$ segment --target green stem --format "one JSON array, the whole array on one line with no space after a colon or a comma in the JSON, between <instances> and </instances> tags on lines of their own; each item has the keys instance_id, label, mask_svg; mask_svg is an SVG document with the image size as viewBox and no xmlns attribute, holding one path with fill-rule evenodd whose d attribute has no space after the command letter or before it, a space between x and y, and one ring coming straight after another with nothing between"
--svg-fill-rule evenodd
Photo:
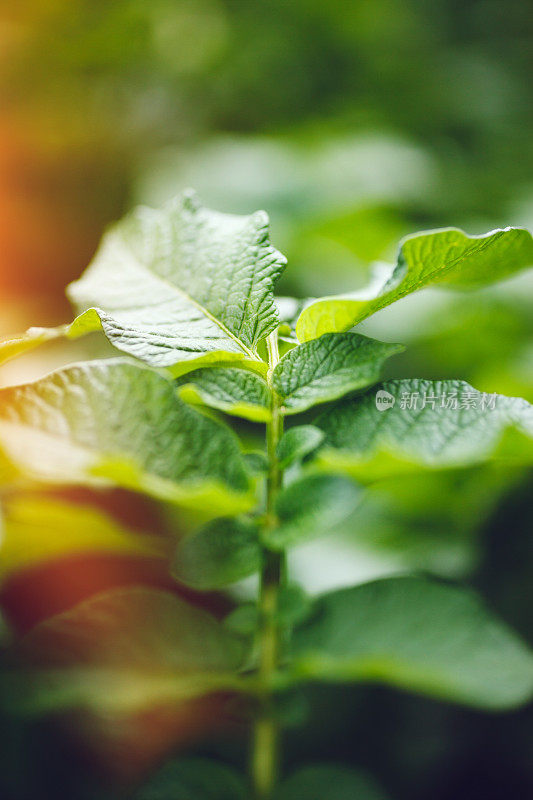
<instances>
[{"instance_id":1,"label":"green stem","mask_svg":"<svg viewBox=\"0 0 533 800\"><path fill-rule=\"evenodd\" d=\"M268 800L277 781L279 764L279 730L276 718L271 689L272 678L278 666L281 646L281 634L277 619L279 593L284 577L285 566L283 554L263 548L263 564L261 574L259 601L260 620L258 633L259 655L259 679L261 690L259 701L260 705L253 733L251 768L251 776L256 800ZM282 472L277 457L277 446L283 432L283 415L278 396L271 386L271 419L267 426L266 436L268 461L269 465L266 486L266 504L265 527L272 528L277 525L276 498L282 483ZM267 340L269 359L269 384L272 371L279 360L277 330Z\"/></svg>"}]
</instances>

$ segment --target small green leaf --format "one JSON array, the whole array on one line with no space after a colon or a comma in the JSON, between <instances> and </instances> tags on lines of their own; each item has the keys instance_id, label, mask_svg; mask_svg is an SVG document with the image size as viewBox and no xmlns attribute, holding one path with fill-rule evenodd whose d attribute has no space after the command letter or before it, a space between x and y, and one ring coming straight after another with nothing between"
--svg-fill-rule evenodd
<instances>
[{"instance_id":1,"label":"small green leaf","mask_svg":"<svg viewBox=\"0 0 533 800\"><path fill-rule=\"evenodd\" d=\"M269 462L266 454L264 451L254 450L253 451L245 452L243 456L246 464L251 473L258 475L265 474L268 470Z\"/></svg>"},{"instance_id":2,"label":"small green leaf","mask_svg":"<svg viewBox=\"0 0 533 800\"><path fill-rule=\"evenodd\" d=\"M292 627L301 623L308 617L311 612L312 608L311 600L300 586L296 584L289 584L280 588L278 599L278 619L282 625Z\"/></svg>"},{"instance_id":3,"label":"small green leaf","mask_svg":"<svg viewBox=\"0 0 533 800\"><path fill-rule=\"evenodd\" d=\"M244 781L238 773L226 765L201 758L196 758L173 761L167 764L150 778L148 782L135 793L133 800L247 800L248 796Z\"/></svg>"},{"instance_id":4,"label":"small green leaf","mask_svg":"<svg viewBox=\"0 0 533 800\"><path fill-rule=\"evenodd\" d=\"M383 362L392 355L404 349L402 345L383 343L355 333L333 333L305 343L289 351L280 361L274 371L272 378L273 386L282 399L287 414L294 414L304 411L314 405L336 399L349 392L369 386L378 380Z\"/></svg>"},{"instance_id":5,"label":"small green leaf","mask_svg":"<svg viewBox=\"0 0 533 800\"><path fill-rule=\"evenodd\" d=\"M324 595L317 603L314 616L294 636L294 673L307 679L337 682L362 681L384 683L443 699L491 709L511 708L527 701L533 696L533 655L526 645L503 623L493 617L472 592L417 577L393 577Z\"/></svg>"},{"instance_id":6,"label":"small green leaf","mask_svg":"<svg viewBox=\"0 0 533 800\"><path fill-rule=\"evenodd\" d=\"M275 794L275 800L329 800L387 800L387 797L371 779L362 773L343 766L317 764L301 769L285 780Z\"/></svg>"},{"instance_id":7,"label":"small green leaf","mask_svg":"<svg viewBox=\"0 0 533 800\"><path fill-rule=\"evenodd\" d=\"M412 469L414 465L436 468L463 466L481 462L493 456L508 455L518 462L529 462L533 455L533 407L523 399L479 392L463 381L433 381L413 379L385 382L361 397L345 399L319 417L316 423L327 436L319 458L328 466L346 470L361 480L368 480ZM513 437L512 447L506 448L506 436Z\"/></svg>"},{"instance_id":8,"label":"small green leaf","mask_svg":"<svg viewBox=\"0 0 533 800\"><path fill-rule=\"evenodd\" d=\"M272 549L281 550L294 545L331 532L351 515L359 502L361 491L349 478L333 475L311 474L301 478L282 490L278 497L276 507L279 523L278 528L264 531L262 535L266 544Z\"/></svg>"},{"instance_id":9,"label":"small green leaf","mask_svg":"<svg viewBox=\"0 0 533 800\"><path fill-rule=\"evenodd\" d=\"M267 384L258 374L242 369L221 368L214 367L192 371L178 380L179 391L180 397L188 403L197 404L204 404L235 416L243 417L255 422L266 422L271 418L270 403L270 394Z\"/></svg>"},{"instance_id":10,"label":"small green leaf","mask_svg":"<svg viewBox=\"0 0 533 800\"><path fill-rule=\"evenodd\" d=\"M295 584L279 587L276 619L281 626L292 627L303 622L308 617L312 610L311 601L301 587ZM233 632L241 636L251 636L255 634L260 617L260 613L256 603L244 603L232 611L224 620L224 624Z\"/></svg>"},{"instance_id":11,"label":"small green leaf","mask_svg":"<svg viewBox=\"0 0 533 800\"><path fill-rule=\"evenodd\" d=\"M240 605L224 618L223 624L232 632L240 636L247 637L255 635L260 617L259 610L256 603L245 603Z\"/></svg>"},{"instance_id":12,"label":"small green leaf","mask_svg":"<svg viewBox=\"0 0 533 800\"><path fill-rule=\"evenodd\" d=\"M173 382L149 369L121 359L110 359L79 364L59 370L33 383L0 390L0 445L8 458L30 477L47 482L92 484L106 482L141 491L184 505L203 508L209 502L212 513L235 513L247 509L253 502L249 488L248 475L236 438L228 428L206 417L180 400L176 395Z\"/></svg>"},{"instance_id":13,"label":"small green leaf","mask_svg":"<svg viewBox=\"0 0 533 800\"><path fill-rule=\"evenodd\" d=\"M519 228L508 228L492 231L484 235L470 236L458 229L450 228L416 234L405 238L401 243L396 265L389 272L385 280L377 281L366 289L356 293L322 298L311 302L302 312L296 326L299 341L308 341L328 332L347 330L374 313L407 295L429 285L479 286L500 280L533 264L533 238L527 230Z\"/></svg>"},{"instance_id":14,"label":"small green leaf","mask_svg":"<svg viewBox=\"0 0 533 800\"><path fill-rule=\"evenodd\" d=\"M80 313L87 310L93 323L96 315L104 333L116 347L156 367L167 367L176 375L205 363L242 362L252 369L265 370L265 365L257 354L257 346L279 323L273 297L273 287L286 262L284 257L268 243L268 218L263 211L245 217L219 213L202 207L193 192L186 192L160 211L140 207L107 232L92 263L81 278L69 286L68 295Z\"/></svg>"},{"instance_id":15,"label":"small green leaf","mask_svg":"<svg viewBox=\"0 0 533 800\"><path fill-rule=\"evenodd\" d=\"M241 642L208 613L191 605L168 592L138 586L111 590L97 595L37 625L23 640L20 650L28 663L38 663L38 667L18 676L19 697L15 698L22 711L39 713L68 708L94 708L100 711L127 713L157 705L175 703L222 690L239 689L238 670L242 662L243 650Z\"/></svg>"},{"instance_id":16,"label":"small green leaf","mask_svg":"<svg viewBox=\"0 0 533 800\"><path fill-rule=\"evenodd\" d=\"M293 427L286 432L281 439L278 445L277 452L277 457L280 463L280 467L284 469L296 462L302 460L318 448L324 439L324 432L312 425L302 425Z\"/></svg>"},{"instance_id":17,"label":"small green leaf","mask_svg":"<svg viewBox=\"0 0 533 800\"><path fill-rule=\"evenodd\" d=\"M258 536L258 527L255 521L244 518L220 518L209 523L197 531L184 537L178 545L173 566L173 574L180 581L192 587L202 590L220 588L250 575L259 570L261 563L261 552Z\"/></svg>"}]
</instances>

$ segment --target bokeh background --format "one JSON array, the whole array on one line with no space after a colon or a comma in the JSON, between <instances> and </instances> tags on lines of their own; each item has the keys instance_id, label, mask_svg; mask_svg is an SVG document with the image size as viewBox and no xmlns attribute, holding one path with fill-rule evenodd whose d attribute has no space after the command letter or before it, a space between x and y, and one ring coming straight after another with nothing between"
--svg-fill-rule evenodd
<instances>
[{"instance_id":1,"label":"bokeh background","mask_svg":"<svg viewBox=\"0 0 533 800\"><path fill-rule=\"evenodd\" d=\"M193 186L208 206L243 213L263 207L271 214L273 242L290 258L279 292L307 296L356 288L366 282L371 262L392 259L402 234L454 224L474 234L510 224L533 228L533 14L525 0L372 0L115 0L3 0L0 9L0 335L67 321L71 315L62 290L87 265L106 226L137 202L158 205L186 186ZM406 478L369 493L355 523L334 539L308 546L294 555L293 568L311 593L404 569L421 569L478 587L502 616L532 642L533 560L530 475L486 468L450 475L441 483L430 477ZM533 716L530 709L499 716L472 712L383 690L319 690L301 698L304 724L287 733L287 766L316 759L330 759L360 767L373 774L394 800L496 800L533 795ZM15 498L7 508L0 591L6 622L2 647L50 616L107 587L138 582L168 587L164 555L167 529L187 527L165 510L123 493L102 496L72 491L53 498ZM102 800L118 796L169 752L216 754L239 765L243 760L242 726L209 708L193 707L169 715L158 710L135 719L76 718L29 721L6 709L1 718L0 797L10 800ZM364 323L366 333L410 345L390 363L389 375L465 379L481 390L533 398L533 281L527 273L476 295L425 290ZM100 351L100 342L50 346L3 367L1 384L32 378L63 362ZM137 534L159 537L156 545L109 538L109 519ZM228 598L205 599L221 614ZM80 518L101 513L84 534ZM204 722L216 718L223 735ZM72 509L65 524L64 502Z\"/></svg>"}]
</instances>

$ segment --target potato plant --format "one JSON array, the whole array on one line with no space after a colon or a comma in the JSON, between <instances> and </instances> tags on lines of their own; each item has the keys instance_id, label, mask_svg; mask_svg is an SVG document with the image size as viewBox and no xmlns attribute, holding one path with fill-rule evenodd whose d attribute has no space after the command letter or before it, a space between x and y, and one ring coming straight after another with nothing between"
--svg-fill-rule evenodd
<instances>
[{"instance_id":1,"label":"potato plant","mask_svg":"<svg viewBox=\"0 0 533 800\"><path fill-rule=\"evenodd\" d=\"M138 790L138 800L192 798L196 800L352 798L375 800L385 797L376 786L352 770L325 765L304 768L289 776L280 774L280 696L310 683L380 683L481 709L506 710L528 702L533 692L533 656L525 643L490 612L472 591L418 574L399 575L309 598L288 575L286 553L293 546L333 531L348 520L357 530L357 508L366 486L393 476L462 469L493 459L516 466L532 461L533 409L525 400L479 391L461 380L398 379L379 383L382 364L402 349L402 344L377 341L357 332L356 326L367 317L425 286L480 288L533 264L533 239L525 229L508 228L473 237L453 228L415 234L401 241L396 264L380 271L364 291L303 301L274 297L275 284L287 262L269 242L267 215L236 216L208 210L188 191L162 210L138 209L108 231L87 272L67 289L78 315L72 323L56 329L33 329L0 345L3 361L51 339L101 331L121 355L67 366L34 382L0 391L0 447L5 482L116 486L143 493L198 514L199 527L178 541L171 572L179 582L200 591L218 590L258 573L258 601L241 603L222 621L165 592L143 588L118 591L118 602L141 610L148 632L144 657L163 649L165 668L135 694L126 689L113 659L93 675L47 675L33 682L34 701L50 707L98 703L100 708L121 709L155 700L170 704L221 692L243 696L251 708L250 767L247 778L218 762L176 759ZM264 452L247 452L227 418L237 417L264 427ZM149 638L151 620L164 628L164 645ZM95 597L85 612L103 613L107 597Z\"/></svg>"}]
</instances>

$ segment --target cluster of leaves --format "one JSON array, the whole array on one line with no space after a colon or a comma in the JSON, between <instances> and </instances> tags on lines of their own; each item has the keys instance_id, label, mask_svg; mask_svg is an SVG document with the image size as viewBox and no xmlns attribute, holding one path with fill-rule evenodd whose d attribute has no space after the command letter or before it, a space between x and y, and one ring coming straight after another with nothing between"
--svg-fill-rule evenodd
<instances>
[{"instance_id":1,"label":"cluster of leaves","mask_svg":"<svg viewBox=\"0 0 533 800\"><path fill-rule=\"evenodd\" d=\"M101 331L124 356L68 366L30 384L0 391L0 462L6 483L112 485L141 492L202 514L204 523L177 544L172 572L179 581L198 590L220 589L261 570L264 557L336 529L355 515L366 485L407 474L438 474L494 460L520 465L532 462L533 407L522 399L481 393L462 381L396 380L378 384L382 364L403 346L374 340L351 330L359 322L408 294L429 285L476 287L506 277L533 263L533 239L526 230L510 228L474 237L452 228L409 236L400 245L397 262L361 292L300 302L274 296L275 285L286 259L269 244L267 215L235 216L204 209L193 194L187 193L161 211L140 208L108 232L91 266L67 291L79 314L72 323L57 329L35 329L0 345L0 359L6 360L50 339ZM278 625L293 632L270 688L279 691L307 682L379 682L481 708L506 709L528 701L533 693L533 656L525 644L468 591L423 577L406 574L327 594L313 602L292 584L281 590ZM174 702L219 691L256 692L254 636L260 621L256 604L243 604L223 622L163 592L136 588L99 596L47 623L58 643L76 639L76 623L92 615L112 617L125 603L138 608L149 636L137 653L125 647L103 647L97 669L51 670L36 676L24 702L42 708L77 705L125 709L157 701ZM270 466L264 454L245 452L235 432L216 412L270 425L275 413L291 421L273 456L286 478L276 498L275 525L264 526L263 479ZM183 784L182 796L216 797L196 781L222 767L173 766L172 786ZM279 798L321 795L316 787L332 782L326 767L323 772L293 776L280 790ZM341 769L337 774L347 797L379 798L379 790ZM218 798L244 796L237 777L217 776ZM138 680L144 659L158 651L158 672ZM283 357L269 364L266 340L275 336ZM164 629L159 643L149 639L150 619ZM157 786L141 797L168 796ZM292 419L305 412L302 424Z\"/></svg>"}]
</instances>

